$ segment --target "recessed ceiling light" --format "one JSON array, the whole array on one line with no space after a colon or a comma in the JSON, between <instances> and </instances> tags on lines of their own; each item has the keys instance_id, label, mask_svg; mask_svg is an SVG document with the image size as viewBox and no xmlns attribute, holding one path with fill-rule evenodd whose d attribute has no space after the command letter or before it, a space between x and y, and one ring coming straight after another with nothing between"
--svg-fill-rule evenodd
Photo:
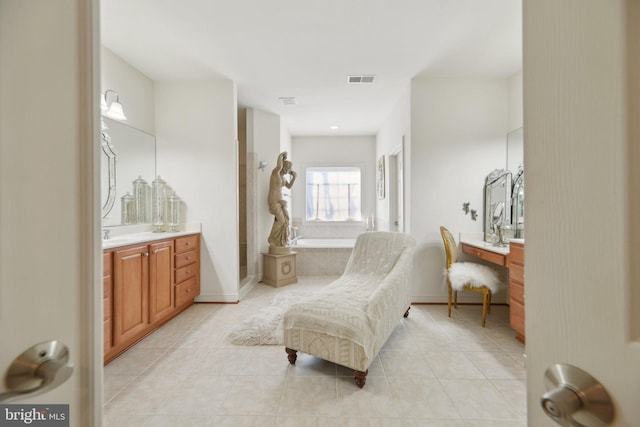
<instances>
[{"instance_id":1,"label":"recessed ceiling light","mask_svg":"<svg viewBox=\"0 0 640 427\"><path fill-rule=\"evenodd\" d=\"M329 128L332 130L337 130L338 128L338 126L334 125Z\"/></svg>"}]
</instances>

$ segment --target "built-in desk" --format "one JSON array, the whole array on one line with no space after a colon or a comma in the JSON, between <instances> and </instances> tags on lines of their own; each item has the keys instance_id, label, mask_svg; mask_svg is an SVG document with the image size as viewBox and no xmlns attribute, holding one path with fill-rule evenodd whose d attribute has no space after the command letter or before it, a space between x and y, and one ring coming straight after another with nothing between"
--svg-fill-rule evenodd
<instances>
[{"instance_id":1,"label":"built-in desk","mask_svg":"<svg viewBox=\"0 0 640 427\"><path fill-rule=\"evenodd\" d=\"M510 317L510 325L516 332L516 338L524 343L525 337L524 314L525 310L524 293L524 239L512 239L510 245L502 247L484 241L461 237L460 239L462 252L502 266L508 267L509 271L509 295Z\"/></svg>"},{"instance_id":2,"label":"built-in desk","mask_svg":"<svg viewBox=\"0 0 640 427\"><path fill-rule=\"evenodd\" d=\"M509 253L509 246L502 247L480 240L467 239L461 238L461 248L462 252L502 266L507 266L507 260Z\"/></svg>"}]
</instances>

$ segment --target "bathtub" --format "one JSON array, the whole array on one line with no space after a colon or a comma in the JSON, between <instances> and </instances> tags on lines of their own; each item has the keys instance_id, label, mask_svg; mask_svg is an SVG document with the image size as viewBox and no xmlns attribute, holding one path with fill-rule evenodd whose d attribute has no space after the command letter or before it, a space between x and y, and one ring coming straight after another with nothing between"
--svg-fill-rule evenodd
<instances>
[{"instance_id":1,"label":"bathtub","mask_svg":"<svg viewBox=\"0 0 640 427\"><path fill-rule=\"evenodd\" d=\"M294 244L294 249L297 248L353 248L355 244L356 239L336 238L303 238L297 240Z\"/></svg>"},{"instance_id":2,"label":"bathtub","mask_svg":"<svg viewBox=\"0 0 640 427\"><path fill-rule=\"evenodd\" d=\"M347 263L351 255L356 239L333 239L321 238L307 239L303 238L297 240L291 249L296 253L296 269L298 275L317 276L338 276L343 274Z\"/></svg>"}]
</instances>

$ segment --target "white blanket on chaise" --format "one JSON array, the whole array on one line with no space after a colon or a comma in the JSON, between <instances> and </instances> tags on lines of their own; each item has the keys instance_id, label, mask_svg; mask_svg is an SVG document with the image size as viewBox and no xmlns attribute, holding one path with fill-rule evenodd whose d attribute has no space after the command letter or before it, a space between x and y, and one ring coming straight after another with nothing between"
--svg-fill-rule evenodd
<instances>
[{"instance_id":1,"label":"white blanket on chaise","mask_svg":"<svg viewBox=\"0 0 640 427\"><path fill-rule=\"evenodd\" d=\"M295 304L284 315L284 346L363 372L364 373L411 304L411 276L414 239L405 233L371 232L359 235L344 274L326 287Z\"/></svg>"}]
</instances>

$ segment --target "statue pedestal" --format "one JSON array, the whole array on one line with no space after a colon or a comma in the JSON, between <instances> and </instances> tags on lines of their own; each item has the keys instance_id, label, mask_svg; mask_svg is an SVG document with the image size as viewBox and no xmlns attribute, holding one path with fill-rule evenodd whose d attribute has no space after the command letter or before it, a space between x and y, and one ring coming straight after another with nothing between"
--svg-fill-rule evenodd
<instances>
[{"instance_id":1,"label":"statue pedestal","mask_svg":"<svg viewBox=\"0 0 640 427\"><path fill-rule=\"evenodd\" d=\"M275 287L279 287L297 282L296 269L296 252L292 252L288 249L287 253L281 254L263 253L263 272L262 282Z\"/></svg>"}]
</instances>

